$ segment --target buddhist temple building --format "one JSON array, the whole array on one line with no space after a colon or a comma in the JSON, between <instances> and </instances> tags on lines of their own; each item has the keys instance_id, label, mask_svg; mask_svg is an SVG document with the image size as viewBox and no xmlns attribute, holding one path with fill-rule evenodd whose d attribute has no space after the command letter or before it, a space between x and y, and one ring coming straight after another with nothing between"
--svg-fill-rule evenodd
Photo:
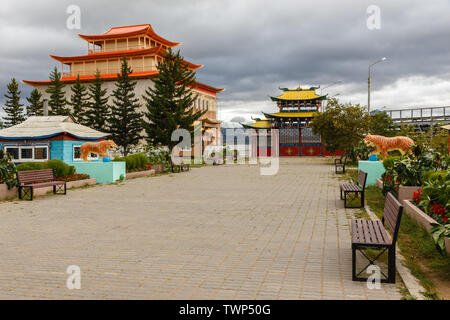
<instances>
[{"instance_id":1,"label":"buddhist temple building","mask_svg":"<svg viewBox=\"0 0 450 320\"><path fill-rule=\"evenodd\" d=\"M299 87L295 89L280 88L283 94L270 99L276 103L279 112L271 113L263 113L266 119L254 118L255 122L251 124L241 124L248 129L254 129L256 134L253 137L252 144L254 147L252 152L254 157L261 154L270 156L272 152L276 150L281 156L312 156L329 155L325 148L320 136L313 134L312 129L308 126L311 119L321 110L322 102L326 99L326 95L323 96L315 94L318 87L312 87L305 89ZM266 134L271 129L278 129L278 136L275 141L273 137L267 136L267 146L262 145L258 136L262 133ZM272 145L273 141L279 142L278 148Z\"/></svg>"},{"instance_id":2,"label":"buddhist temple building","mask_svg":"<svg viewBox=\"0 0 450 320\"><path fill-rule=\"evenodd\" d=\"M68 100L71 94L70 85L76 81L77 76L80 76L81 82L88 83L94 79L96 71L99 70L103 83L103 88L107 90L110 96L115 87L115 81L120 70L123 57L127 59L130 66L133 71L129 76L137 82L135 95L139 97L142 108L145 108L145 101L142 97L148 87L153 85L152 79L158 76L157 66L163 59L163 54L168 48L177 47L180 43L167 40L157 34L150 24L119 27L114 27L102 34L90 35L77 35L86 42L87 54L67 57L53 55L49 56L60 64L62 78L61 80L65 85L64 90ZM193 89L198 96L193 106L197 110L207 110L201 119L204 131L209 131L213 134L219 136L221 121L217 121L216 102L216 94L224 90L196 81ZM44 99L49 99L49 94L45 92L51 82L50 80L37 81L23 80L23 82L36 88L42 93ZM202 69L202 65L185 61L191 70ZM220 144L220 139L216 139L216 143Z\"/></svg>"}]
</instances>

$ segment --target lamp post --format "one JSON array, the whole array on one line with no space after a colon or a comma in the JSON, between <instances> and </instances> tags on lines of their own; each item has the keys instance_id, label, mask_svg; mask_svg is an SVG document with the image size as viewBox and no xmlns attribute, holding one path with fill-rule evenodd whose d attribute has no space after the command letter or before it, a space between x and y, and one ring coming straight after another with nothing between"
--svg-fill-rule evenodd
<instances>
[{"instance_id":1,"label":"lamp post","mask_svg":"<svg viewBox=\"0 0 450 320\"><path fill-rule=\"evenodd\" d=\"M382 62L386 60L388 58L384 57L379 60L375 62L370 65L369 64L368 71L368 112L370 115L370 98L371 80L370 73L371 67L380 62Z\"/></svg>"}]
</instances>

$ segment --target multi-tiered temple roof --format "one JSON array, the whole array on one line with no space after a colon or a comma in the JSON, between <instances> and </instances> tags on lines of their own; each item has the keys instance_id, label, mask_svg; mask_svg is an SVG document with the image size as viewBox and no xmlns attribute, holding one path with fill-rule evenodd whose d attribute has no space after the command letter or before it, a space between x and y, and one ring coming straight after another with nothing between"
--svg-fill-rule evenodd
<instances>
[{"instance_id":1,"label":"multi-tiered temple roof","mask_svg":"<svg viewBox=\"0 0 450 320\"><path fill-rule=\"evenodd\" d=\"M180 44L179 42L173 42L165 39L157 34L153 29L150 24L144 24L134 26L114 27L103 34L89 35L85 35L79 34L79 37L86 41L88 52L86 55L71 56L62 56L50 55L50 57L61 63L62 76L61 81L68 83L73 83L79 75L82 82L87 82L92 81L97 70L99 70L103 80L115 80L120 71L121 59L126 57L133 71L130 77L138 79L155 77L158 73L157 64L162 61L164 52L170 47L174 47ZM213 87L196 81L195 88L210 93L217 93L223 91L223 89ZM35 86L49 84L51 80L37 81L23 80L24 83ZM185 61L191 70L200 69L203 65ZM70 69L65 71L63 67L67 67Z\"/></svg>"}]
</instances>

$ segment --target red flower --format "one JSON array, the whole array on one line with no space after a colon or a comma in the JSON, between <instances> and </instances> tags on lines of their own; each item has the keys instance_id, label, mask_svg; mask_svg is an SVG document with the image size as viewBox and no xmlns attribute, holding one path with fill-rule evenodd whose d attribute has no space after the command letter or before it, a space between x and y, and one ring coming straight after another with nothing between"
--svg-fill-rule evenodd
<instances>
[{"instance_id":1,"label":"red flower","mask_svg":"<svg viewBox=\"0 0 450 320\"><path fill-rule=\"evenodd\" d=\"M389 180L387 181L391 181L391 177L386 178Z\"/></svg>"}]
</instances>

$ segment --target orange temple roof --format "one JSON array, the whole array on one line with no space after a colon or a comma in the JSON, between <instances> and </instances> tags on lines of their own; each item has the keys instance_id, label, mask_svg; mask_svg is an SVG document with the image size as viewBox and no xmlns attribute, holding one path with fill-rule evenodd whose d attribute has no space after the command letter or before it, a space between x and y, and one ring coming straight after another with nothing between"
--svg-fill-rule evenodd
<instances>
[{"instance_id":1,"label":"orange temple roof","mask_svg":"<svg viewBox=\"0 0 450 320\"><path fill-rule=\"evenodd\" d=\"M146 35L154 40L159 42L169 47L173 47L178 46L181 42L172 42L163 38L155 33L153 29L150 24L142 24L144 25L139 25L119 27L112 27L110 30L103 34L91 35L85 35L79 34L78 36L83 39L87 41L104 40L111 39L124 38L132 36Z\"/></svg>"}]
</instances>

